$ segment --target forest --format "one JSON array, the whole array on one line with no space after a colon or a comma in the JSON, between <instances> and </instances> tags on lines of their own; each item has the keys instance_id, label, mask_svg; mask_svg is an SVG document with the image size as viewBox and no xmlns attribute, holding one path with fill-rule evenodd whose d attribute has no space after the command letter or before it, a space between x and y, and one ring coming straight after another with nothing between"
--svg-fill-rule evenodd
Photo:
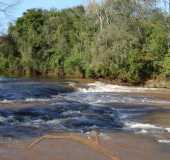
<instances>
[{"instance_id":1,"label":"forest","mask_svg":"<svg viewBox=\"0 0 170 160\"><path fill-rule=\"evenodd\" d=\"M37 9L31 9L27 11L13 23L9 24L8 33L0 37L0 74L7 74L25 76L51 76L59 78L71 77L72 78L92 78L97 79L99 78L108 79L131 84L141 84L146 82L147 80L160 78L167 80L170 78L170 14L160 7L161 3L156 5L154 0L105 0L100 3L93 1L86 6L80 6L60 10L54 9L49 10Z\"/></svg>"}]
</instances>

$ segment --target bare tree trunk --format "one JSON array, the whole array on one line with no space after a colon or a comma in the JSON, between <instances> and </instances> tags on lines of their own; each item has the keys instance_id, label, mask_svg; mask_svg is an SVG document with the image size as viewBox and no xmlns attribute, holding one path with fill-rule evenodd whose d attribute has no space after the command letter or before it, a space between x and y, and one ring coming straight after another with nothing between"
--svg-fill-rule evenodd
<instances>
[{"instance_id":1,"label":"bare tree trunk","mask_svg":"<svg viewBox=\"0 0 170 160\"><path fill-rule=\"evenodd\" d=\"M101 14L100 11L97 11L97 15L99 20L100 30L104 29L103 28L103 19Z\"/></svg>"}]
</instances>

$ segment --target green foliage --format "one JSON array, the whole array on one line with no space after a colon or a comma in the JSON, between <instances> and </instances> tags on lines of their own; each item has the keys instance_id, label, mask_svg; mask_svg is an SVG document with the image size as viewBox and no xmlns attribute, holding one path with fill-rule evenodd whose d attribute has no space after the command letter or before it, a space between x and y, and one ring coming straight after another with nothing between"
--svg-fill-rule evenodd
<instances>
[{"instance_id":1,"label":"green foliage","mask_svg":"<svg viewBox=\"0 0 170 160\"><path fill-rule=\"evenodd\" d=\"M7 38L9 40L0 44L0 72L8 71L6 72L18 72L24 75L51 75L61 77L65 76L72 77L108 78L135 84L144 82L148 79L161 75L170 76L170 67L169 44L170 30L169 23L170 17L162 11L155 8L154 2L152 0L145 4L143 1L123 0L106 0L101 4L90 4L86 9L81 6L60 10L49 10L33 9L29 10L13 24L9 26Z\"/></svg>"},{"instance_id":2,"label":"green foliage","mask_svg":"<svg viewBox=\"0 0 170 160\"><path fill-rule=\"evenodd\" d=\"M163 71L162 72L165 77L169 79L170 77L170 52L164 57L163 66Z\"/></svg>"}]
</instances>

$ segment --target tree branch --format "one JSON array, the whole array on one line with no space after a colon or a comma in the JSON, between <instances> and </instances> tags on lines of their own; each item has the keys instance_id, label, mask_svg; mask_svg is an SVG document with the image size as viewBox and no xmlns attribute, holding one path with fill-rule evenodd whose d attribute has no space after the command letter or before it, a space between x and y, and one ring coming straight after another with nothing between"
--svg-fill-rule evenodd
<instances>
[{"instance_id":1,"label":"tree branch","mask_svg":"<svg viewBox=\"0 0 170 160\"><path fill-rule=\"evenodd\" d=\"M3 14L8 17L9 16L11 16L9 13L10 10L17 5L20 1L21 0L17 0L10 3L2 2L4 1L0 0L0 13Z\"/></svg>"}]
</instances>

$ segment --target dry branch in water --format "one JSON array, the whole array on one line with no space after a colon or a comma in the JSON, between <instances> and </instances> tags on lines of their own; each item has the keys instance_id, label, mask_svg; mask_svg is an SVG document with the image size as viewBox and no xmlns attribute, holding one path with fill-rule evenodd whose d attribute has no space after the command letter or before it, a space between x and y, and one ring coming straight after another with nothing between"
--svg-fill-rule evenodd
<instances>
[{"instance_id":1,"label":"dry branch in water","mask_svg":"<svg viewBox=\"0 0 170 160\"><path fill-rule=\"evenodd\" d=\"M38 144L42 141L46 139L49 140L47 139L52 139L67 140L71 140L79 143L85 145L89 146L89 147L97 152L102 154L112 160L121 160L116 156L112 154L114 153L111 153L108 149L101 145L99 138L99 136L97 133L95 137L92 137L84 138L79 135L67 134L69 135L65 134L60 135L62 134L59 135L47 135L43 136L36 140L27 147L30 149L34 147L34 146Z\"/></svg>"}]
</instances>

